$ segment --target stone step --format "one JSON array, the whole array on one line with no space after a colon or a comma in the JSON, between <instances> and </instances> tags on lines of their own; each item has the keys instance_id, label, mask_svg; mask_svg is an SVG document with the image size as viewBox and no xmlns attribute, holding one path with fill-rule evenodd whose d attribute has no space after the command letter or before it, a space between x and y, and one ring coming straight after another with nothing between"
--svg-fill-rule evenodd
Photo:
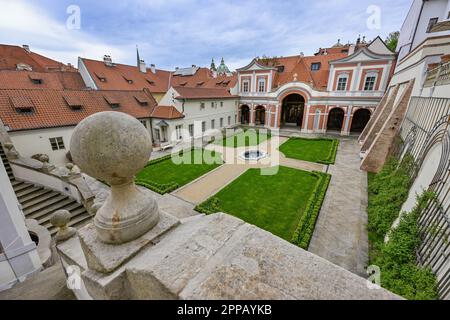
<instances>
[{"instance_id":1,"label":"stone step","mask_svg":"<svg viewBox=\"0 0 450 320\"><path fill-rule=\"evenodd\" d=\"M34 219L38 219L35 215L41 216L43 211L45 211L54 206L58 205L60 208L59 203L68 198L67 196L58 194L57 195L51 198L32 206L25 209L23 211L26 217L30 216L30 218ZM70 199L69 199L69 201L74 201Z\"/></svg>"},{"instance_id":2,"label":"stone step","mask_svg":"<svg viewBox=\"0 0 450 320\"><path fill-rule=\"evenodd\" d=\"M78 229L82 227L91 221L92 216L85 210L84 211L71 218L71 220L68 225L70 227L74 227ZM57 228L52 225L49 223L44 225L44 227L48 225L48 229L52 236L57 232Z\"/></svg>"},{"instance_id":3,"label":"stone step","mask_svg":"<svg viewBox=\"0 0 450 320\"><path fill-rule=\"evenodd\" d=\"M62 209L66 206L71 204L75 201L74 200L67 197L66 198L47 207L28 215L27 214L27 218L39 220L40 219L46 215L51 214L55 211L61 209Z\"/></svg>"},{"instance_id":4,"label":"stone step","mask_svg":"<svg viewBox=\"0 0 450 320\"><path fill-rule=\"evenodd\" d=\"M27 188L34 186L34 184L23 182L17 185L13 188L16 193Z\"/></svg>"},{"instance_id":5,"label":"stone step","mask_svg":"<svg viewBox=\"0 0 450 320\"><path fill-rule=\"evenodd\" d=\"M34 206L40 204L57 196L58 196L62 195L60 193L49 190L46 191L49 191L43 194L32 197L27 201L21 202L22 206L22 209L25 210Z\"/></svg>"},{"instance_id":6,"label":"stone step","mask_svg":"<svg viewBox=\"0 0 450 320\"><path fill-rule=\"evenodd\" d=\"M74 200L72 201L74 202L65 205L65 206L58 209L59 210L63 209L67 210L71 213L71 217L73 217L78 214L82 213L87 210L80 204ZM51 225L50 221L49 221L54 211L42 217L38 220L39 224L43 225L44 227L49 228Z\"/></svg>"},{"instance_id":7,"label":"stone step","mask_svg":"<svg viewBox=\"0 0 450 320\"><path fill-rule=\"evenodd\" d=\"M11 180L11 183L13 187L18 185L22 183L22 182L17 180L13 180L12 182Z\"/></svg>"},{"instance_id":8,"label":"stone step","mask_svg":"<svg viewBox=\"0 0 450 320\"><path fill-rule=\"evenodd\" d=\"M41 196L45 196L47 194L52 192L52 190L41 188L35 187L35 190L31 192L29 192L17 198L22 205L23 206L28 202Z\"/></svg>"},{"instance_id":9,"label":"stone step","mask_svg":"<svg viewBox=\"0 0 450 320\"><path fill-rule=\"evenodd\" d=\"M16 195L20 202L21 197L25 196L31 193L39 190L43 190L44 188L33 185L29 187L21 190L18 192L16 192Z\"/></svg>"}]
</instances>

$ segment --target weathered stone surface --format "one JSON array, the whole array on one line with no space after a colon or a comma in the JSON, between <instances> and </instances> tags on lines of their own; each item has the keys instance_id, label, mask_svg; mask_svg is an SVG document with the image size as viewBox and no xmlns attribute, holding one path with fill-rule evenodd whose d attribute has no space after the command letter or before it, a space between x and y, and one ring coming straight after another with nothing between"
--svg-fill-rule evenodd
<instances>
[{"instance_id":1,"label":"weathered stone surface","mask_svg":"<svg viewBox=\"0 0 450 320\"><path fill-rule=\"evenodd\" d=\"M81 245L86 257L88 268L103 273L109 273L113 271L130 259L146 246L149 244L154 243L156 239L180 223L178 220L172 216L162 212L161 217L157 225L152 229L137 239L120 245L111 245L99 241L95 227L92 223L87 225L78 231L78 235L80 240Z\"/></svg>"},{"instance_id":2,"label":"weathered stone surface","mask_svg":"<svg viewBox=\"0 0 450 320\"><path fill-rule=\"evenodd\" d=\"M163 235L156 244L144 247L132 258L125 262L112 273L104 274L91 269L83 272L82 276L86 288L93 299L398 299L399 297L383 289L368 289L366 280L317 256L287 242L269 233L229 215L221 213L215 215L190 217L181 224ZM82 251L79 243L75 250Z\"/></svg>"},{"instance_id":3,"label":"weathered stone surface","mask_svg":"<svg viewBox=\"0 0 450 320\"><path fill-rule=\"evenodd\" d=\"M124 113L111 111L97 113L86 118L78 124L74 130L70 144L70 152L75 163L87 174L111 185L111 192L101 207L97 210L94 223L100 240L106 243L115 244L121 244L138 238L156 225L159 219L159 211L156 201L147 190L136 188L134 181L134 175L145 166L151 154L152 146L150 134L138 120Z\"/></svg>"}]
</instances>

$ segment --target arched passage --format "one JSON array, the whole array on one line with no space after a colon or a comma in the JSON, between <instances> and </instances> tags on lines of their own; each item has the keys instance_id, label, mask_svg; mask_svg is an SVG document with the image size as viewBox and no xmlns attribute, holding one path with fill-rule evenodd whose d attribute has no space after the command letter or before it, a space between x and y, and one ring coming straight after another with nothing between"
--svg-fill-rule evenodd
<instances>
[{"instance_id":1,"label":"arched passage","mask_svg":"<svg viewBox=\"0 0 450 320\"><path fill-rule=\"evenodd\" d=\"M329 111L329 112L327 124L327 130L337 131L341 131L342 129L344 117L344 111L340 108L334 108Z\"/></svg>"},{"instance_id":2,"label":"arched passage","mask_svg":"<svg viewBox=\"0 0 450 320\"><path fill-rule=\"evenodd\" d=\"M255 125L265 125L265 110L264 106L257 106L255 109Z\"/></svg>"},{"instance_id":3,"label":"arched passage","mask_svg":"<svg viewBox=\"0 0 450 320\"><path fill-rule=\"evenodd\" d=\"M243 124L249 124L250 120L250 110L249 106L245 105L242 105L240 108L240 123Z\"/></svg>"},{"instance_id":4,"label":"arched passage","mask_svg":"<svg viewBox=\"0 0 450 320\"><path fill-rule=\"evenodd\" d=\"M357 109L353 115L350 131L351 132L359 133L362 132L365 127L370 119L371 114L369 110L367 109Z\"/></svg>"},{"instance_id":5,"label":"arched passage","mask_svg":"<svg viewBox=\"0 0 450 320\"><path fill-rule=\"evenodd\" d=\"M282 110L280 122L281 125L286 125L297 126L301 127L303 122L304 108L305 100L303 96L299 94L290 94L282 100Z\"/></svg>"}]
</instances>

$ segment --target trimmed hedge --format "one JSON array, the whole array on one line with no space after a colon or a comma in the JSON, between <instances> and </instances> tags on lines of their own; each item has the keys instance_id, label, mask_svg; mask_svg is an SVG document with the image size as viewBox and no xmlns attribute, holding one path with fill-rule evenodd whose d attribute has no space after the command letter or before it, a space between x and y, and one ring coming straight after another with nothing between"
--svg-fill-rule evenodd
<instances>
[{"instance_id":1,"label":"trimmed hedge","mask_svg":"<svg viewBox=\"0 0 450 320\"><path fill-rule=\"evenodd\" d=\"M135 181L136 185L139 185L147 188L160 194L164 194L176 190L179 186L177 183L161 184L151 181L147 181L136 179Z\"/></svg>"},{"instance_id":2,"label":"trimmed hedge","mask_svg":"<svg viewBox=\"0 0 450 320\"><path fill-rule=\"evenodd\" d=\"M309 199L306 207L300 219L297 227L293 235L291 242L304 249L307 250L314 231L317 219L325 196L331 178L330 174L315 171L311 173L316 175L318 178L315 188Z\"/></svg>"},{"instance_id":3,"label":"trimmed hedge","mask_svg":"<svg viewBox=\"0 0 450 320\"><path fill-rule=\"evenodd\" d=\"M331 178L330 174L314 171L309 174L316 176L318 178L314 190L309 198L305 209L300 219L296 229L292 237L291 243L299 246L306 250L312 237L317 219ZM220 207L220 202L218 198L213 196L204 202L195 207L195 211L209 215L218 212L223 211Z\"/></svg>"}]
</instances>

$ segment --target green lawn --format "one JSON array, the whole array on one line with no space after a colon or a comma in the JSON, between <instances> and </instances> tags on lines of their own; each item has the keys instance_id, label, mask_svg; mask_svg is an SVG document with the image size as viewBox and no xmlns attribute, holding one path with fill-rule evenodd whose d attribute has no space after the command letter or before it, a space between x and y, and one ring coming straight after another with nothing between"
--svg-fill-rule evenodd
<instances>
[{"instance_id":1,"label":"green lawn","mask_svg":"<svg viewBox=\"0 0 450 320\"><path fill-rule=\"evenodd\" d=\"M184 163L178 164L176 158L174 162L171 155L158 159L150 161L148 165L136 175L136 183L147 187L159 193L167 193L192 181L219 166L223 163L219 153L212 151L196 149L194 150L185 152L182 156L183 162Z\"/></svg>"},{"instance_id":2,"label":"green lawn","mask_svg":"<svg viewBox=\"0 0 450 320\"><path fill-rule=\"evenodd\" d=\"M226 138L214 141L214 144L222 145L225 147L233 147L235 148L245 146L255 146L265 141L271 137L270 133L261 133L256 129L249 129L245 131Z\"/></svg>"},{"instance_id":3,"label":"green lawn","mask_svg":"<svg viewBox=\"0 0 450 320\"><path fill-rule=\"evenodd\" d=\"M316 200L315 194L321 191L326 192L327 183L324 188L318 183L324 177L329 177L329 175L315 172L309 172L281 166L276 175L261 175L260 169L250 169L211 198L196 208L199 212L210 213L222 211L233 215L270 232L286 240L300 245L298 233L302 228L301 221L306 225L312 225L308 230L304 230L307 239L305 247L307 248L317 216L312 215L312 219L302 219L303 215L311 210L317 209L317 215L323 198Z\"/></svg>"},{"instance_id":4,"label":"green lawn","mask_svg":"<svg viewBox=\"0 0 450 320\"><path fill-rule=\"evenodd\" d=\"M301 160L326 164L334 164L337 150L339 142L340 141L336 139L320 138L313 139L301 138L291 138L278 148L286 157Z\"/></svg>"}]
</instances>

